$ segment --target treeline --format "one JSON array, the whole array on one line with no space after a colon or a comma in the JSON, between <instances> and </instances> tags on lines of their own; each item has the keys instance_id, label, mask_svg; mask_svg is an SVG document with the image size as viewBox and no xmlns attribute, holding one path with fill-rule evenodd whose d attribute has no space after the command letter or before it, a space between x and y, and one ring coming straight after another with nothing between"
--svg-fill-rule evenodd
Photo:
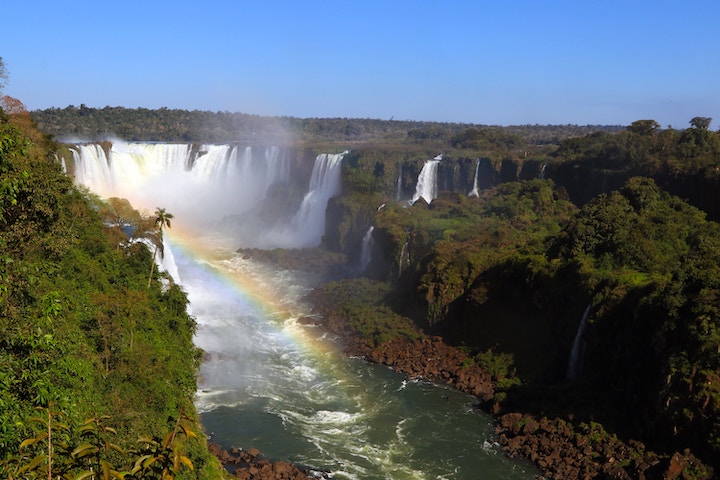
<instances>
[{"instance_id":1,"label":"treeline","mask_svg":"<svg viewBox=\"0 0 720 480\"><path fill-rule=\"evenodd\" d=\"M468 124L369 119L272 117L228 112L193 111L163 108L157 109L113 107L96 108L70 105L64 108L52 108L30 112L40 129L60 140L98 141L114 137L134 141L219 143L242 142L261 144L287 144L291 142L362 142L437 141L447 143L452 136L468 128L492 128L522 137L526 143L535 144L556 143L563 139L599 131L612 132L622 128L617 126L598 126L559 125L555 126L529 125L505 127L472 125Z\"/></svg>"},{"instance_id":2,"label":"treeline","mask_svg":"<svg viewBox=\"0 0 720 480\"><path fill-rule=\"evenodd\" d=\"M705 211L715 220L720 220L719 172L720 160L720 133L709 129L711 119L707 117L696 117L690 120L690 127L682 130L667 129L663 131L654 120L641 120L634 122L623 131L613 134L599 132L582 137L567 139L560 143L558 148L544 159L547 163L546 175L567 191L575 203L583 204L601 193L607 193L618 188L633 176L651 177L662 188L685 199Z\"/></svg>"},{"instance_id":3,"label":"treeline","mask_svg":"<svg viewBox=\"0 0 720 480\"><path fill-rule=\"evenodd\" d=\"M582 163L591 168L602 170L631 170L636 174L653 175L663 172L674 174L682 172L693 173L710 165L716 165L720 156L720 134L709 129L711 119L706 117L696 117L690 121L692 127L681 130L661 130L655 120L641 120L633 122L625 131L613 135L602 132L563 141L554 155L559 159L570 162Z\"/></svg>"},{"instance_id":4,"label":"treeline","mask_svg":"<svg viewBox=\"0 0 720 480\"><path fill-rule=\"evenodd\" d=\"M152 257L144 243L128 238L117 226L110 226L122 207L125 218L132 214L123 201L107 204L85 191L78 190L52 159L55 145L34 127L29 115L17 105L8 115L0 108L0 477L10 478L220 478L217 461L209 454L192 404L201 352L192 344L196 321L186 312L187 298L183 290L162 274L151 273ZM132 212L146 242L158 241L159 233L152 220Z\"/></svg>"}]
</instances>

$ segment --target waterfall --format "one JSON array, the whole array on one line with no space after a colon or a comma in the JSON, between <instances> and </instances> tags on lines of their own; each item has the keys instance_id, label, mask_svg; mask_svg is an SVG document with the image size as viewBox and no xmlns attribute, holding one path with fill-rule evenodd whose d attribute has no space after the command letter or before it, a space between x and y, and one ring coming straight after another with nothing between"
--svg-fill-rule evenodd
<instances>
[{"instance_id":1,"label":"waterfall","mask_svg":"<svg viewBox=\"0 0 720 480\"><path fill-rule=\"evenodd\" d=\"M173 280L176 284L182 284L181 280L176 262L175 261L174 254L166 236L163 237L163 252L162 258L157 258L156 261L159 262L159 267L161 271L165 271Z\"/></svg>"},{"instance_id":2,"label":"waterfall","mask_svg":"<svg viewBox=\"0 0 720 480\"><path fill-rule=\"evenodd\" d=\"M68 168L64 157L62 158L58 158L57 154L55 154L55 160L60 163L61 169L64 174L67 174Z\"/></svg>"},{"instance_id":3,"label":"waterfall","mask_svg":"<svg viewBox=\"0 0 720 480\"><path fill-rule=\"evenodd\" d=\"M265 152L265 163L267 167L265 179L265 191L273 184L277 182L288 183L290 178L290 172L289 163L287 158L286 151L274 146L266 149Z\"/></svg>"},{"instance_id":4,"label":"waterfall","mask_svg":"<svg viewBox=\"0 0 720 480\"><path fill-rule=\"evenodd\" d=\"M370 226L366 232L363 238L361 250L360 265L361 271L364 271L370 262L372 257L373 237L374 226Z\"/></svg>"},{"instance_id":5,"label":"waterfall","mask_svg":"<svg viewBox=\"0 0 720 480\"><path fill-rule=\"evenodd\" d=\"M400 165L396 184L396 201L400 201L402 197L402 165Z\"/></svg>"},{"instance_id":6,"label":"waterfall","mask_svg":"<svg viewBox=\"0 0 720 480\"><path fill-rule=\"evenodd\" d=\"M543 164L540 171L539 177L540 179L544 179L545 177L545 172L547 165L548 164Z\"/></svg>"},{"instance_id":7,"label":"waterfall","mask_svg":"<svg viewBox=\"0 0 720 480\"><path fill-rule=\"evenodd\" d=\"M107 158L103 149L97 144L75 146L71 151L73 156L74 171L73 172L76 183L89 188L102 197L110 197L114 191L109 159Z\"/></svg>"},{"instance_id":8,"label":"waterfall","mask_svg":"<svg viewBox=\"0 0 720 480\"><path fill-rule=\"evenodd\" d=\"M198 226L223 225L237 236L237 246L271 247L280 246L293 248L319 244L324 228L326 200L340 191L339 155L320 155L315 163L308 193L298 213L292 218L293 210L280 212L285 218L276 218L265 213L263 202L267 189L274 184L288 184L290 180L290 160L287 150L276 147L256 147L232 145L202 145L195 152L190 144L151 144L115 142L107 153L99 144L85 144L72 146L73 164L68 169L77 184L84 185L103 198L118 197L128 198L136 209L153 212L159 205L185 221ZM291 229L276 227L281 223L287 225L292 217ZM264 222L259 226L251 220L260 216Z\"/></svg>"},{"instance_id":9,"label":"waterfall","mask_svg":"<svg viewBox=\"0 0 720 480\"><path fill-rule=\"evenodd\" d=\"M438 166L441 159L437 157L435 159L426 161L419 175L416 187L416 191L410 203L411 205L418 201L422 197L429 205L437 196L437 176Z\"/></svg>"},{"instance_id":10,"label":"waterfall","mask_svg":"<svg viewBox=\"0 0 720 480\"><path fill-rule=\"evenodd\" d=\"M478 158L476 161L476 165L474 177L474 181L472 190L468 193L468 196L472 196L479 197L478 182L479 163L480 161Z\"/></svg>"},{"instance_id":11,"label":"waterfall","mask_svg":"<svg viewBox=\"0 0 720 480\"><path fill-rule=\"evenodd\" d=\"M406 241L403 245L400 254L398 275L401 276L406 267L410 265L410 261L408 249L409 245L409 241Z\"/></svg>"},{"instance_id":12,"label":"waterfall","mask_svg":"<svg viewBox=\"0 0 720 480\"><path fill-rule=\"evenodd\" d=\"M339 154L321 154L316 157L307 194L305 195L298 211L287 226L274 230L271 235L265 237L269 246L283 248L308 248L320 246L324 232L327 204L329 199L341 193L341 164L343 157L347 152Z\"/></svg>"},{"instance_id":13,"label":"waterfall","mask_svg":"<svg viewBox=\"0 0 720 480\"><path fill-rule=\"evenodd\" d=\"M116 142L112 146L108 157L98 144L78 145L72 148L74 160L74 175L76 183L87 186L102 197L123 196L151 200L155 197L172 198L178 195L161 195L165 193L174 193L181 187L184 193L182 200L187 204L193 203L203 210L199 218L205 218L209 213L206 206L200 205L201 200L210 200L213 210L223 214L236 213L252 206L260 200L269 186L276 182L287 182L289 178L289 161L277 147L266 148L226 145L203 145L195 155L189 144L139 144ZM146 208L155 208L151 204Z\"/></svg>"},{"instance_id":14,"label":"waterfall","mask_svg":"<svg viewBox=\"0 0 720 480\"><path fill-rule=\"evenodd\" d=\"M568 363L567 374L567 379L573 379L580 375L581 367L582 342L591 306L589 304L584 312L578 327L573 343Z\"/></svg>"}]
</instances>

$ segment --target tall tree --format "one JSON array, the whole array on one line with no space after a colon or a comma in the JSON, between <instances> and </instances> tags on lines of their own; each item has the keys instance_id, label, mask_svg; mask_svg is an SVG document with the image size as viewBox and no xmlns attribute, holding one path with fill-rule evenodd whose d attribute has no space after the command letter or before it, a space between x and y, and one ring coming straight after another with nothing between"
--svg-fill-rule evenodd
<instances>
[{"instance_id":1,"label":"tall tree","mask_svg":"<svg viewBox=\"0 0 720 480\"><path fill-rule=\"evenodd\" d=\"M692 118L689 123L695 128L702 130L707 130L712 120L712 117L702 117L698 116Z\"/></svg>"},{"instance_id":2,"label":"tall tree","mask_svg":"<svg viewBox=\"0 0 720 480\"><path fill-rule=\"evenodd\" d=\"M154 225L157 232L157 236L155 240L155 245L148 284L148 288L150 287L155 264L155 261L157 254L159 248L161 252L161 257L164 254L162 244L163 246L163 231L165 227L171 228L171 220L173 217L172 213L166 212L166 209L158 207L155 212L155 218Z\"/></svg>"},{"instance_id":3,"label":"tall tree","mask_svg":"<svg viewBox=\"0 0 720 480\"><path fill-rule=\"evenodd\" d=\"M6 84L7 82L8 74L2 57L0 57L0 92L2 92L2 90Z\"/></svg>"}]
</instances>

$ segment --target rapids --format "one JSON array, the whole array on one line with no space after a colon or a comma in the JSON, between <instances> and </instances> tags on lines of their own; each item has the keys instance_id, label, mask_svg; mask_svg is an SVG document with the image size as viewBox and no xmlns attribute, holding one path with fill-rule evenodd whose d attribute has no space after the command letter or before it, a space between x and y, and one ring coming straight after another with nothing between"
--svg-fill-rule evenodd
<instances>
[{"instance_id":1,"label":"rapids","mask_svg":"<svg viewBox=\"0 0 720 480\"><path fill-rule=\"evenodd\" d=\"M207 226L197 228L203 209L230 213L231 203L205 204L206 198L215 202L224 191L233 199L243 198L242 209L251 209L253 199L244 192L236 192L230 182L251 187L287 181L286 168L277 168L271 183L268 179L269 168L259 168L256 162L267 162L267 153L233 152L230 147L214 157L218 165L205 165L193 158L190 149L176 146L115 144L109 156L90 146L77 147L73 167L77 180L103 196L122 196L142 208L166 207L174 216L172 228L165 230L166 246L162 266L188 293L191 313L197 321L196 344L206 352L199 374L196 406L208 438L224 447L257 448L270 459L282 459L332 472L336 479L532 479L536 473L528 464L506 458L494 441L492 418L477 411L474 397L423 381L411 380L386 368L343 355L336 342L319 328L299 321L310 314L311 307L302 300L318 280L306 274L273 268L244 258L234 250L243 244ZM311 194L315 188L331 188L334 196L340 191L334 177L309 182L306 198L313 196L310 208L325 209L315 198L330 198L324 193ZM317 157L324 175L334 175L342 157ZM318 218L319 212L304 212L301 204L295 214ZM305 232L299 239L304 245L316 237ZM286 231L273 227L263 235ZM209 147L205 160L211 160Z\"/></svg>"}]
</instances>

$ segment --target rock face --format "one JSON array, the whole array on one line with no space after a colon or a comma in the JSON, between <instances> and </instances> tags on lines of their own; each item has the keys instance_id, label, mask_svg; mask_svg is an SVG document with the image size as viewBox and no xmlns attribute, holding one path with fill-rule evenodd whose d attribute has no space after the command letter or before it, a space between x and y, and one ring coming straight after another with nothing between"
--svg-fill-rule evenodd
<instances>
[{"instance_id":1,"label":"rock face","mask_svg":"<svg viewBox=\"0 0 720 480\"><path fill-rule=\"evenodd\" d=\"M586 424L574 425L561 419L536 418L522 413L511 413L500 416L496 428L499 442L510 456L527 458L540 468L544 476L555 479L594 479L599 478L652 480L690 479L714 479L712 470L705 466L688 451L676 453L668 459L646 450L643 444L633 441L625 443L602 431L602 427L596 424Z\"/></svg>"},{"instance_id":2,"label":"rock face","mask_svg":"<svg viewBox=\"0 0 720 480\"><path fill-rule=\"evenodd\" d=\"M318 479L323 478L330 478L329 473L295 465L285 461L279 461L271 462L260 454L259 450L252 448L246 450L235 448L224 450L219 445L210 443L209 448L210 452L217 457L225 468L237 478L244 480L304 480L308 478Z\"/></svg>"},{"instance_id":3,"label":"rock face","mask_svg":"<svg viewBox=\"0 0 720 480\"><path fill-rule=\"evenodd\" d=\"M493 397L494 391L493 383L489 374L475 365L467 365L468 357L459 350L444 344L440 337L425 337L415 340L398 337L383 344L369 353L369 359L377 363L389 366L412 377L419 377L451 386L461 391L475 395L484 401L488 401Z\"/></svg>"},{"instance_id":4,"label":"rock face","mask_svg":"<svg viewBox=\"0 0 720 480\"><path fill-rule=\"evenodd\" d=\"M475 395L484 401L489 401L494 396L494 387L490 374L471 362L468 356L460 350L444 343L441 337L420 335L415 339L402 336L397 336L374 349L366 340L355 333L347 324L344 317L331 309L322 307L323 321L317 324L341 338L346 354L362 357L369 361L388 366L411 377L419 377L439 383L449 385L461 391Z\"/></svg>"}]
</instances>

